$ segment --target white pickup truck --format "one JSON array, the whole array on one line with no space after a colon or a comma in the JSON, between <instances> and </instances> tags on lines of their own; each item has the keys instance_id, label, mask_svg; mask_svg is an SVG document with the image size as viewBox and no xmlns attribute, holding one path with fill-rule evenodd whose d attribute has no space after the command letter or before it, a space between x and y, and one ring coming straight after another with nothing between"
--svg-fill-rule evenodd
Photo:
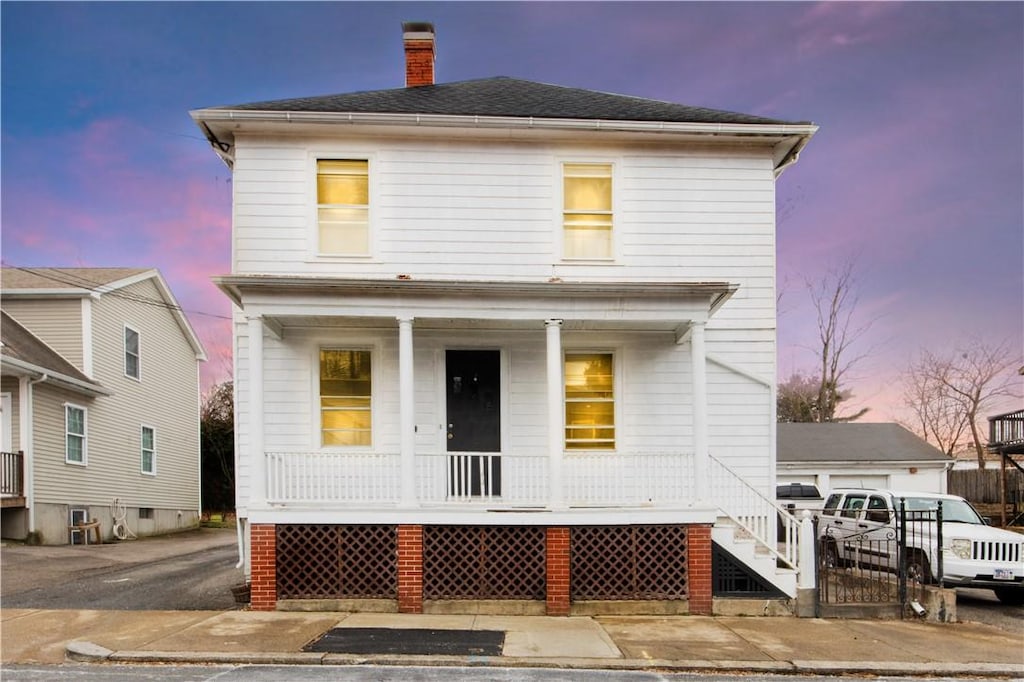
<instances>
[{"instance_id":1,"label":"white pickup truck","mask_svg":"<svg viewBox=\"0 0 1024 682\"><path fill-rule=\"evenodd\" d=\"M938 501L942 501L942 585L949 587L972 587L993 589L1000 602L1017 605L1024 604L1024 535L989 526L966 500L957 496L871 489L838 489L830 492L820 513L819 536L823 539L827 562L834 566L850 562L875 565L895 571L897 567L898 532L900 500L904 500L908 517L906 539L908 577L925 582L938 582L938 553L935 514Z\"/></svg>"}]
</instances>

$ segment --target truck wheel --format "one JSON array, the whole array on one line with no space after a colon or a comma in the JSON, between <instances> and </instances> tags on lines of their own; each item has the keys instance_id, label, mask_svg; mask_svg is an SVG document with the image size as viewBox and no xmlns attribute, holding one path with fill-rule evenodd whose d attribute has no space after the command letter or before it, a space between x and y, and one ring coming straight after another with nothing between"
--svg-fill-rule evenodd
<instances>
[{"instance_id":1,"label":"truck wheel","mask_svg":"<svg viewBox=\"0 0 1024 682\"><path fill-rule=\"evenodd\" d=\"M933 581L928 558L924 553L918 550L909 553L906 566L907 578L921 584L929 584Z\"/></svg>"},{"instance_id":2,"label":"truck wheel","mask_svg":"<svg viewBox=\"0 0 1024 682\"><path fill-rule=\"evenodd\" d=\"M999 587L993 588L996 596L1002 604L1017 606L1024 605L1024 587L1013 588L1011 587Z\"/></svg>"}]
</instances>

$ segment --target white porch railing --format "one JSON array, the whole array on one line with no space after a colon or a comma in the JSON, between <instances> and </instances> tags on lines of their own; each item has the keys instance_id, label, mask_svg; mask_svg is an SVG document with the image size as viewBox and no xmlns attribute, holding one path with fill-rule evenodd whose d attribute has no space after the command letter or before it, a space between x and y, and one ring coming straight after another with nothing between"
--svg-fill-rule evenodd
<instances>
[{"instance_id":1,"label":"white porch railing","mask_svg":"<svg viewBox=\"0 0 1024 682\"><path fill-rule=\"evenodd\" d=\"M400 502L400 457L396 454L313 452L267 452L267 501L274 504L331 505L388 505ZM424 504L481 504L498 508L546 507L550 498L548 456L487 453L440 453L415 456L417 501ZM664 453L574 453L565 455L563 499L572 507L647 506L667 506L693 501L693 456L687 453L668 452Z\"/></svg>"},{"instance_id":2,"label":"white porch railing","mask_svg":"<svg viewBox=\"0 0 1024 682\"><path fill-rule=\"evenodd\" d=\"M361 453L304 452L300 453L270 452L266 454L267 502L281 504L296 503L330 505L355 503L374 504L397 502L399 493L399 455Z\"/></svg>"},{"instance_id":3,"label":"white porch railing","mask_svg":"<svg viewBox=\"0 0 1024 682\"><path fill-rule=\"evenodd\" d=\"M710 461L710 482L715 501L723 512L738 526L791 568L797 568L799 561L799 521L788 512L712 455ZM777 533L777 522L782 524L781 532Z\"/></svg>"}]
</instances>

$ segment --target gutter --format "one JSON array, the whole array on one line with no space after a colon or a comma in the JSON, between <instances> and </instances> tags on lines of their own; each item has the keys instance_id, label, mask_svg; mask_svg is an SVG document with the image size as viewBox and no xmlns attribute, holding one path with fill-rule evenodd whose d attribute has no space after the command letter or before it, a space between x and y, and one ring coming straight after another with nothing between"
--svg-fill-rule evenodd
<instances>
[{"instance_id":1,"label":"gutter","mask_svg":"<svg viewBox=\"0 0 1024 682\"><path fill-rule=\"evenodd\" d=\"M408 126L480 128L602 130L644 132L687 133L703 135L768 136L812 136L819 127L810 123L769 123L757 124L611 120L607 119L578 119L409 113L338 112L272 111L219 109L192 110L189 114L206 133L209 141L223 153L230 146L216 138L207 124L213 122L231 123L252 122L314 123L333 124L366 124Z\"/></svg>"}]
</instances>

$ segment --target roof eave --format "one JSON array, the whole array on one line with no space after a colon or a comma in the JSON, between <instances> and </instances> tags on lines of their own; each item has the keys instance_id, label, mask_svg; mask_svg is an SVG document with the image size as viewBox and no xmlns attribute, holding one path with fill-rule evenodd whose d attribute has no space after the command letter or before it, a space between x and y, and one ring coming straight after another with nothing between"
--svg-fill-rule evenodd
<instances>
[{"instance_id":1,"label":"roof eave","mask_svg":"<svg viewBox=\"0 0 1024 682\"><path fill-rule=\"evenodd\" d=\"M54 382L74 391L94 396L109 396L114 394L98 384L86 382L13 357L3 355L0 359L0 365L15 369L19 375L33 376L37 379L43 379Z\"/></svg>"},{"instance_id":2,"label":"roof eave","mask_svg":"<svg viewBox=\"0 0 1024 682\"><path fill-rule=\"evenodd\" d=\"M711 137L774 139L776 148L775 160L778 171L796 161L796 156L819 128L811 123L705 123L698 122L526 117L409 113L276 111L209 108L190 111L191 116L215 150L230 167L234 161L231 152L234 130L246 123L280 124L361 125L426 128L442 128L571 131L666 134Z\"/></svg>"},{"instance_id":3,"label":"roof eave","mask_svg":"<svg viewBox=\"0 0 1024 682\"><path fill-rule=\"evenodd\" d=\"M289 294L342 292L346 295L374 294L427 296L466 295L507 297L520 295L530 297L547 298L615 296L625 298L677 297L708 300L708 316L712 315L726 303L739 288L739 284L727 282L600 282L532 281L514 282L463 280L321 278L254 275L227 275L212 278L215 285L239 308L244 309L246 296L262 294Z\"/></svg>"}]
</instances>

